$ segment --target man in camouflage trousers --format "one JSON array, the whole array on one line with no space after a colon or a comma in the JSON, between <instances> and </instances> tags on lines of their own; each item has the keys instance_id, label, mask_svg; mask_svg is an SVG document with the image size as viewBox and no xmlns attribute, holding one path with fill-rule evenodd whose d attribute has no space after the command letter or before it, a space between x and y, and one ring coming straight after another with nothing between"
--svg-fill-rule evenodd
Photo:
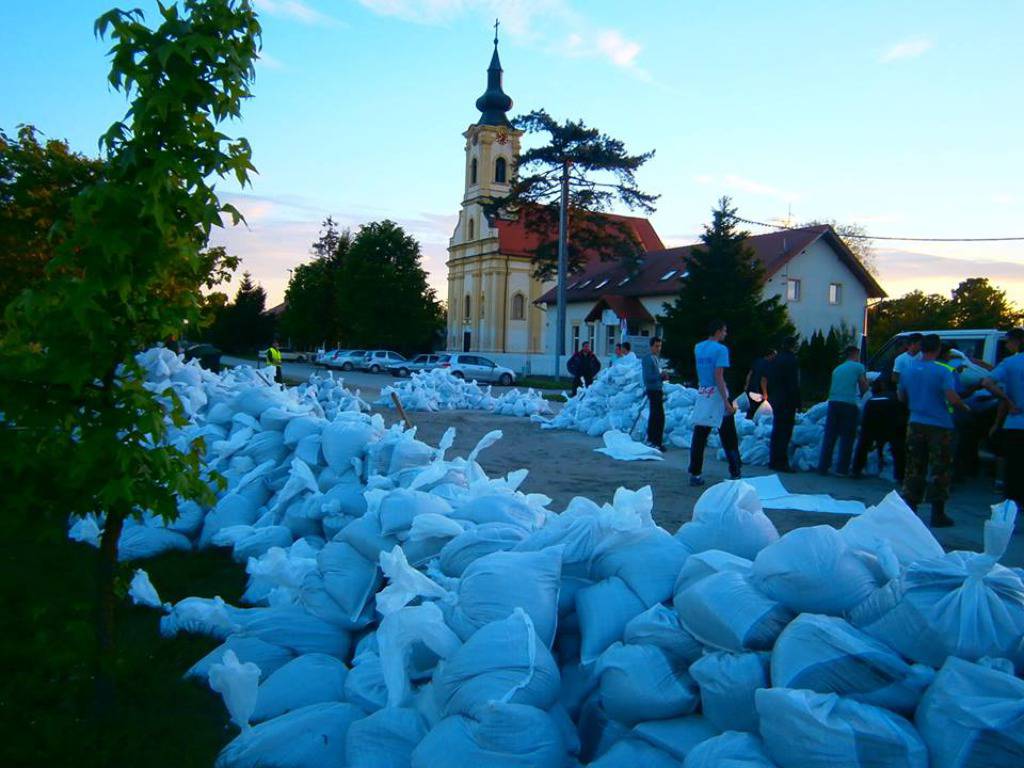
<instances>
[{"instance_id":1,"label":"man in camouflage trousers","mask_svg":"<svg viewBox=\"0 0 1024 768\"><path fill-rule=\"evenodd\" d=\"M924 337L922 344L922 358L914 361L900 377L898 386L900 400L907 404L909 411L906 446L906 466L902 496L914 511L924 499L927 485L927 498L931 505L931 527L947 527L955 524L945 511L952 474L952 450L954 434L952 411L955 407L970 413L969 407L957 395L953 370L936 362L941 349L941 339L935 334ZM927 483L930 468L931 482Z\"/></svg>"}]
</instances>

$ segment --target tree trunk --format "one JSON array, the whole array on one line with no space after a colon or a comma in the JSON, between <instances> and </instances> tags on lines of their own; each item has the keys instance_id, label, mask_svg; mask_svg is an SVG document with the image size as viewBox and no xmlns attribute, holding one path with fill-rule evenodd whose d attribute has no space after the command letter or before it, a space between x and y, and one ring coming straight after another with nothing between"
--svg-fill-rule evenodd
<instances>
[{"instance_id":1,"label":"tree trunk","mask_svg":"<svg viewBox=\"0 0 1024 768\"><path fill-rule=\"evenodd\" d=\"M121 510L108 510L100 545L98 561L96 615L97 663L96 685L97 713L102 719L111 715L116 703L115 670L116 656L115 652L116 640L115 612L116 608L115 582L118 560L118 544L126 515Z\"/></svg>"}]
</instances>

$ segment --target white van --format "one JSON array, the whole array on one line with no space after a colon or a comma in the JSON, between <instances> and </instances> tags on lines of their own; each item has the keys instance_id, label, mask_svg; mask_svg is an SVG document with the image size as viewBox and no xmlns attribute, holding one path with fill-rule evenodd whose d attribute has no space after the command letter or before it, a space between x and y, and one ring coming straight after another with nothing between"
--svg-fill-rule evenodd
<instances>
[{"instance_id":1,"label":"white van","mask_svg":"<svg viewBox=\"0 0 1024 768\"><path fill-rule=\"evenodd\" d=\"M1002 341L1006 332L994 329L981 329L979 330L928 330L916 332L924 335L935 334L939 336L944 344L950 345L971 361L979 361L989 367L994 367L1006 354ZM876 375L885 370L891 370L895 358L900 352L902 339L914 332L908 331L896 335L871 357L867 366L869 373Z\"/></svg>"}]
</instances>

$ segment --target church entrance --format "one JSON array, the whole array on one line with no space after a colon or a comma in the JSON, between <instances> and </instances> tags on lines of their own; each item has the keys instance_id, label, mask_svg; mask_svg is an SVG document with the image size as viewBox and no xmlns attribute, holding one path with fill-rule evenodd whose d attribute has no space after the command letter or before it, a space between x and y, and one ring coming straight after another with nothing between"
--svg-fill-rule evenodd
<instances>
[{"instance_id":1,"label":"church entrance","mask_svg":"<svg viewBox=\"0 0 1024 768\"><path fill-rule=\"evenodd\" d=\"M471 331L465 330L463 336L463 352L470 352L471 348Z\"/></svg>"}]
</instances>

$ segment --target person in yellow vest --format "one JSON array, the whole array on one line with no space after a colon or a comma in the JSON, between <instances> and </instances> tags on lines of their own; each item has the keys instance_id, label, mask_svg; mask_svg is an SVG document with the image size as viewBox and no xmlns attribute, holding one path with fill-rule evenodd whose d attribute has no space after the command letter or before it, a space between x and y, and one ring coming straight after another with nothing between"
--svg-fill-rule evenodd
<instances>
[{"instance_id":1,"label":"person in yellow vest","mask_svg":"<svg viewBox=\"0 0 1024 768\"><path fill-rule=\"evenodd\" d=\"M272 344L268 349L267 354L267 360L268 364L274 366L275 370L275 374L274 378L277 383L284 384L282 362L282 356L279 348L280 344L279 339L275 338Z\"/></svg>"}]
</instances>

